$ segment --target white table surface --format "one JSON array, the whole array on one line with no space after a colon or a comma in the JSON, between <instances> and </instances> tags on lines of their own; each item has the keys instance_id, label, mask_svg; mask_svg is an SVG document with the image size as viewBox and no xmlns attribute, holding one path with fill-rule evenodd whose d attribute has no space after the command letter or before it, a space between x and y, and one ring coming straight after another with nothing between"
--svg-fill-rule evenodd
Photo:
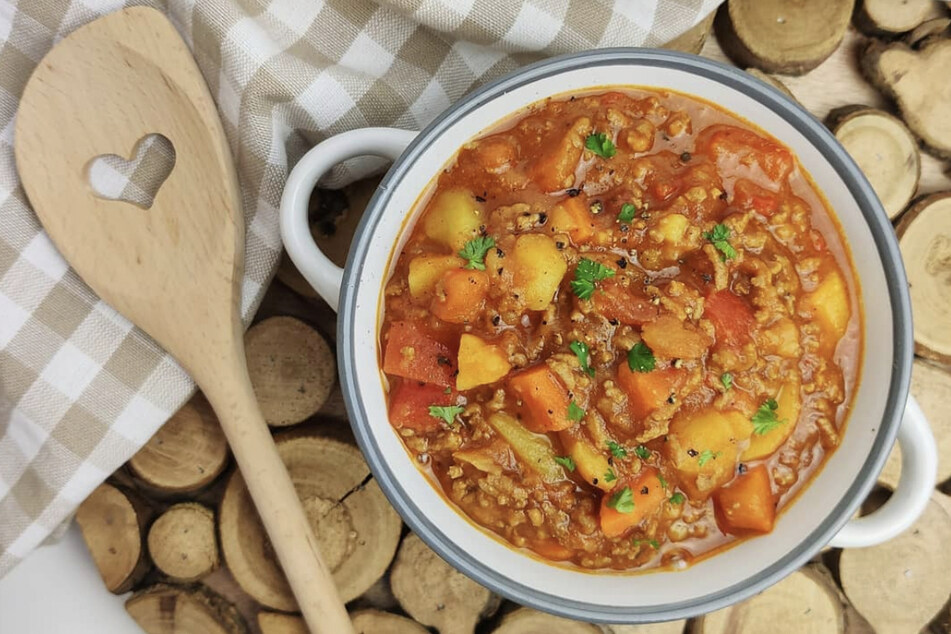
<instances>
[{"instance_id":1,"label":"white table surface","mask_svg":"<svg viewBox=\"0 0 951 634\"><path fill-rule=\"evenodd\" d=\"M115 596L106 590L87 550L77 527L73 524L59 543L39 548L0 581L0 634L134 634L141 631L123 609L125 596Z\"/></svg>"}]
</instances>

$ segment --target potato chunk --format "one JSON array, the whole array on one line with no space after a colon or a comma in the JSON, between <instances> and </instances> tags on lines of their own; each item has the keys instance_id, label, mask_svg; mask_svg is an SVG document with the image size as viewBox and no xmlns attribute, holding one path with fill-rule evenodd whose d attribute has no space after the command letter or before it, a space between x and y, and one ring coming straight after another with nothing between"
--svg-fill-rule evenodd
<instances>
[{"instance_id":1,"label":"potato chunk","mask_svg":"<svg viewBox=\"0 0 951 634\"><path fill-rule=\"evenodd\" d=\"M657 224L657 229L662 237L664 242L674 246L680 246L683 242L686 231L690 223L686 216L678 213L673 213L665 216L660 219Z\"/></svg>"},{"instance_id":2,"label":"potato chunk","mask_svg":"<svg viewBox=\"0 0 951 634\"><path fill-rule=\"evenodd\" d=\"M850 310L846 286L840 273L835 269L831 269L822 279L814 291L805 297L802 302L802 310L811 314L823 330L820 341L825 350L833 349L846 330L850 316Z\"/></svg>"},{"instance_id":3,"label":"potato chunk","mask_svg":"<svg viewBox=\"0 0 951 634\"><path fill-rule=\"evenodd\" d=\"M745 461L754 460L768 456L774 452L789 438L797 424L801 408L800 381L798 375L794 375L791 379L782 386L776 398L777 403L776 416L782 423L763 434L751 434L749 447L741 454L741 459Z\"/></svg>"},{"instance_id":4,"label":"potato chunk","mask_svg":"<svg viewBox=\"0 0 951 634\"><path fill-rule=\"evenodd\" d=\"M551 238L538 234L525 234L518 237L513 251L514 265L514 281L515 291L529 310L544 310L550 303L567 270L567 263Z\"/></svg>"},{"instance_id":5,"label":"potato chunk","mask_svg":"<svg viewBox=\"0 0 951 634\"><path fill-rule=\"evenodd\" d=\"M644 325L642 331L642 338L656 355L663 357L670 358L695 359L701 358L712 343L710 337L690 324L683 322L671 315L664 315L654 321Z\"/></svg>"},{"instance_id":6,"label":"potato chunk","mask_svg":"<svg viewBox=\"0 0 951 634\"><path fill-rule=\"evenodd\" d=\"M497 346L486 342L477 336L469 334L461 334L458 355L458 374L456 380L456 386L459 391L467 390L480 385L484 385L496 382L505 376L511 368L506 353Z\"/></svg>"},{"instance_id":7,"label":"potato chunk","mask_svg":"<svg viewBox=\"0 0 951 634\"><path fill-rule=\"evenodd\" d=\"M532 433L522 426L518 420L503 412L497 412L489 417L487 422L512 448L517 457L530 469L536 473L546 482L557 482L565 479L563 468L555 460L554 450L546 437Z\"/></svg>"},{"instance_id":8,"label":"potato chunk","mask_svg":"<svg viewBox=\"0 0 951 634\"><path fill-rule=\"evenodd\" d=\"M449 190L440 193L431 200L423 220L423 229L426 236L456 251L461 250L467 241L477 236L483 221L483 211L482 204L476 201L471 192L460 190Z\"/></svg>"},{"instance_id":9,"label":"potato chunk","mask_svg":"<svg viewBox=\"0 0 951 634\"><path fill-rule=\"evenodd\" d=\"M708 409L678 418L671 422L665 451L681 477L681 484L693 498L700 499L709 496L714 490L730 481L733 476L741 444L749 438L752 431L751 423L740 412L730 411L722 412L712 409Z\"/></svg>"},{"instance_id":10,"label":"potato chunk","mask_svg":"<svg viewBox=\"0 0 951 634\"><path fill-rule=\"evenodd\" d=\"M462 259L454 255L443 256L439 255L426 255L413 258L409 264L408 283L411 296L415 299L422 299L431 295L440 279L446 271L462 267L464 263Z\"/></svg>"},{"instance_id":11,"label":"potato chunk","mask_svg":"<svg viewBox=\"0 0 951 634\"><path fill-rule=\"evenodd\" d=\"M558 432L559 439L575 464L577 471L585 481L605 491L610 491L616 486L616 481L610 481L604 476L611 470L611 466L606 457L594 447L579 428L573 427Z\"/></svg>"}]
</instances>

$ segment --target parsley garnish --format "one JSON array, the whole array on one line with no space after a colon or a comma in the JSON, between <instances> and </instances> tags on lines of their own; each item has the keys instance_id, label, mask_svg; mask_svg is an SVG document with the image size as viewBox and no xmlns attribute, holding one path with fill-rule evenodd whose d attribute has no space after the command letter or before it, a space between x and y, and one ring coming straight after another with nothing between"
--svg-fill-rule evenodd
<instances>
[{"instance_id":1,"label":"parsley garnish","mask_svg":"<svg viewBox=\"0 0 951 634\"><path fill-rule=\"evenodd\" d=\"M767 433L780 425L785 423L786 419L778 420L776 412L778 405L774 399L767 399L752 416L753 432L758 435L762 435Z\"/></svg>"},{"instance_id":2,"label":"parsley garnish","mask_svg":"<svg viewBox=\"0 0 951 634\"><path fill-rule=\"evenodd\" d=\"M635 449L636 455L642 460L646 460L650 457L651 453L646 447L642 445L638 445Z\"/></svg>"},{"instance_id":3,"label":"parsley garnish","mask_svg":"<svg viewBox=\"0 0 951 634\"><path fill-rule=\"evenodd\" d=\"M576 340L569 345L569 348L577 357L582 370L590 376L594 378L595 370L589 364L589 348L584 342Z\"/></svg>"},{"instance_id":4,"label":"parsley garnish","mask_svg":"<svg viewBox=\"0 0 951 634\"><path fill-rule=\"evenodd\" d=\"M682 504L685 500L684 494L677 492L670 497L669 501L673 504L678 505Z\"/></svg>"},{"instance_id":5,"label":"parsley garnish","mask_svg":"<svg viewBox=\"0 0 951 634\"><path fill-rule=\"evenodd\" d=\"M555 456L554 460L565 468L571 472L575 471L576 466L574 461L571 456Z\"/></svg>"},{"instance_id":6,"label":"parsley garnish","mask_svg":"<svg viewBox=\"0 0 951 634\"><path fill-rule=\"evenodd\" d=\"M428 407L430 416L442 420L451 428L455 421L455 417L462 413L464 411L464 407L460 406L440 406L432 405Z\"/></svg>"},{"instance_id":7,"label":"parsley garnish","mask_svg":"<svg viewBox=\"0 0 951 634\"><path fill-rule=\"evenodd\" d=\"M578 263L575 272L575 277L570 283L571 288L577 297L583 300L589 299L594 292L596 283L605 279L613 277L616 274L614 270L602 264L586 258L582 258Z\"/></svg>"},{"instance_id":8,"label":"parsley garnish","mask_svg":"<svg viewBox=\"0 0 951 634\"><path fill-rule=\"evenodd\" d=\"M657 477L659 482L660 482L662 487L665 489L668 487L668 484L664 477L659 473L658 473Z\"/></svg>"},{"instance_id":9,"label":"parsley garnish","mask_svg":"<svg viewBox=\"0 0 951 634\"><path fill-rule=\"evenodd\" d=\"M604 481L608 483L615 481L617 478L615 474L612 469L609 469L604 475Z\"/></svg>"},{"instance_id":10,"label":"parsley garnish","mask_svg":"<svg viewBox=\"0 0 951 634\"><path fill-rule=\"evenodd\" d=\"M652 351L644 342L638 342L628 351L627 358L628 365L631 371L644 373L649 372L655 369L656 361Z\"/></svg>"},{"instance_id":11,"label":"parsley garnish","mask_svg":"<svg viewBox=\"0 0 951 634\"><path fill-rule=\"evenodd\" d=\"M636 211L636 206L630 203L624 203L618 216L618 220L621 222L628 223L632 222L635 217Z\"/></svg>"},{"instance_id":12,"label":"parsley garnish","mask_svg":"<svg viewBox=\"0 0 951 634\"><path fill-rule=\"evenodd\" d=\"M698 466L703 467L710 459L714 459L718 458L721 454L721 452L714 453L709 449L705 449L698 455Z\"/></svg>"},{"instance_id":13,"label":"parsley garnish","mask_svg":"<svg viewBox=\"0 0 951 634\"><path fill-rule=\"evenodd\" d=\"M466 242L463 249L458 254L468 262L464 268L469 269L485 270L484 258L488 251L496 245L495 240L490 236L479 236Z\"/></svg>"},{"instance_id":14,"label":"parsley garnish","mask_svg":"<svg viewBox=\"0 0 951 634\"><path fill-rule=\"evenodd\" d=\"M627 450L618 443L612 440L608 440L606 444L608 448L612 455L616 458L623 458L627 456Z\"/></svg>"},{"instance_id":15,"label":"parsley garnish","mask_svg":"<svg viewBox=\"0 0 951 634\"><path fill-rule=\"evenodd\" d=\"M631 513L635 506L631 489L628 487L624 487L624 488L612 494L607 503L607 506L621 513Z\"/></svg>"},{"instance_id":16,"label":"parsley garnish","mask_svg":"<svg viewBox=\"0 0 951 634\"><path fill-rule=\"evenodd\" d=\"M599 156L606 159L611 158L616 154L616 148L613 142L608 138L606 134L596 132L587 137L585 143L586 148Z\"/></svg>"},{"instance_id":17,"label":"parsley garnish","mask_svg":"<svg viewBox=\"0 0 951 634\"><path fill-rule=\"evenodd\" d=\"M724 372L720 377L720 381L723 386L725 391L727 391L731 389L733 385L733 375L729 372Z\"/></svg>"},{"instance_id":18,"label":"parsley garnish","mask_svg":"<svg viewBox=\"0 0 951 634\"><path fill-rule=\"evenodd\" d=\"M658 550L659 548L659 542L655 539L651 539L647 542L653 549Z\"/></svg>"},{"instance_id":19,"label":"parsley garnish","mask_svg":"<svg viewBox=\"0 0 951 634\"><path fill-rule=\"evenodd\" d=\"M724 260L735 258L737 256L737 252L728 241L731 235L731 231L726 225L721 223L716 225L712 231L703 234L706 239L713 243L714 247L721 252L721 258Z\"/></svg>"},{"instance_id":20,"label":"parsley garnish","mask_svg":"<svg viewBox=\"0 0 951 634\"><path fill-rule=\"evenodd\" d=\"M584 418L585 414L585 410L578 406L574 400L569 403L567 415L570 421L576 422L580 421Z\"/></svg>"}]
</instances>

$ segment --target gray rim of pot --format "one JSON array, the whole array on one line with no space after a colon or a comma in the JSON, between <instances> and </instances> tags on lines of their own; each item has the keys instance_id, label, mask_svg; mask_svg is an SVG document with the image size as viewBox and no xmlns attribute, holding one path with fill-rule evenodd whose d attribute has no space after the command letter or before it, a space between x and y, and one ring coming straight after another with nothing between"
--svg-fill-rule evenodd
<instances>
[{"instance_id":1,"label":"gray rim of pot","mask_svg":"<svg viewBox=\"0 0 951 634\"><path fill-rule=\"evenodd\" d=\"M337 335L340 378L347 410L356 439L384 493L413 531L450 564L484 586L518 603L573 619L609 623L633 623L680 619L719 609L756 594L805 564L851 517L871 489L896 436L908 390L913 355L910 298L897 240L877 197L859 168L820 121L780 92L739 69L692 55L656 49L617 48L596 50L552 58L525 67L485 85L452 106L424 128L392 166L369 203L356 232L343 277ZM369 238L387 205L393 188L431 140L444 132L457 120L508 91L544 77L575 69L628 63L639 66L657 66L694 73L750 95L794 126L833 165L861 209L883 262L893 317L893 369L884 417L870 453L845 496L817 529L802 538L798 545L774 564L741 582L696 599L634 608L595 605L544 593L514 581L489 568L463 546L447 539L408 495L383 459L365 423L369 417L353 380L357 345L371 345L352 336L356 289L362 277Z\"/></svg>"}]
</instances>

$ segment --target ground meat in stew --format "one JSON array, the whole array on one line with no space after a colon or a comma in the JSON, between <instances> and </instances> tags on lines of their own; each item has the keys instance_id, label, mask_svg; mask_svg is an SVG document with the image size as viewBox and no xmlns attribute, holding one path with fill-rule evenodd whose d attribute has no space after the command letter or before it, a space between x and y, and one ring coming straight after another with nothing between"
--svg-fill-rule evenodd
<instances>
[{"instance_id":1,"label":"ground meat in stew","mask_svg":"<svg viewBox=\"0 0 951 634\"><path fill-rule=\"evenodd\" d=\"M772 530L776 515L839 442L861 352L860 308L847 250L827 206L788 149L729 113L684 95L630 89L547 100L465 147L440 175L386 285L382 338L390 420L422 468L429 470L447 497L475 522L550 561L565 561L590 569L625 569L687 563L739 539Z\"/></svg>"}]
</instances>

